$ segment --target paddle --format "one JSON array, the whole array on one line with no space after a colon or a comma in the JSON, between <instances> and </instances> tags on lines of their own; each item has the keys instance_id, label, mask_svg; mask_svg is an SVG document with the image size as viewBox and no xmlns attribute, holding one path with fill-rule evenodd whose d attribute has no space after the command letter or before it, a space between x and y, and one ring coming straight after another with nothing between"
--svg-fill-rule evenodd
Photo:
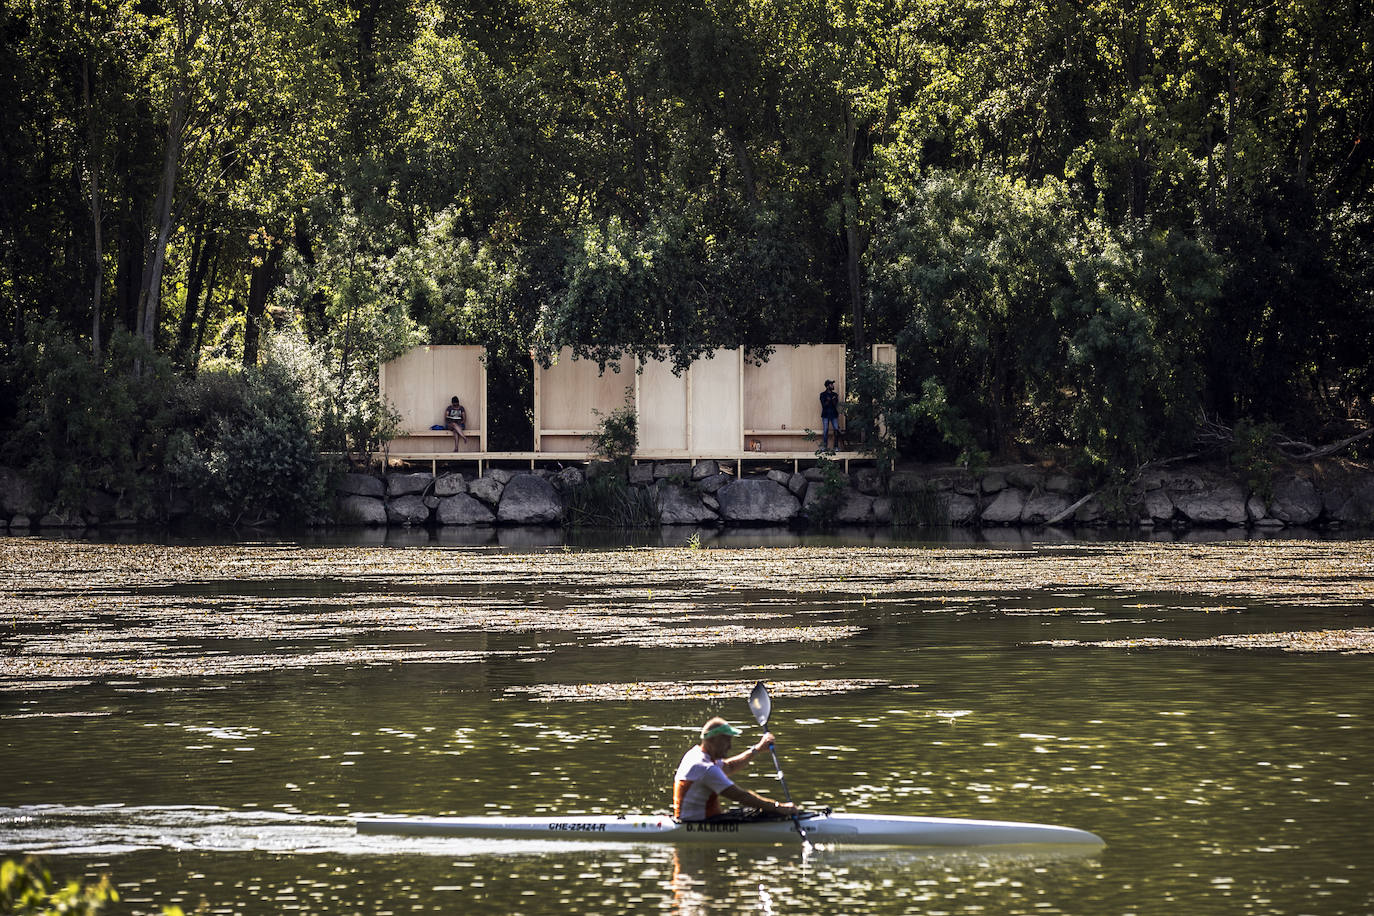
<instances>
[{"instance_id":1,"label":"paddle","mask_svg":"<svg viewBox=\"0 0 1374 916\"><path fill-rule=\"evenodd\" d=\"M750 693L748 704L758 725L766 730L771 710L771 703L765 683L760 680ZM776 752L774 743L769 743L769 749L788 803L793 804ZM797 813L793 813L792 820L804 843L810 841Z\"/></svg>"}]
</instances>

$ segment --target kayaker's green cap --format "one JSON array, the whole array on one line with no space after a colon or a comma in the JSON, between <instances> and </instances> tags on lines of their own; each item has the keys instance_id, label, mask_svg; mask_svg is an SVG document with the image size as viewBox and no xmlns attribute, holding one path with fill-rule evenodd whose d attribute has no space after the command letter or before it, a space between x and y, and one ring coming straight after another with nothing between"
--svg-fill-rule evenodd
<instances>
[{"instance_id":1,"label":"kayaker's green cap","mask_svg":"<svg viewBox=\"0 0 1374 916\"><path fill-rule=\"evenodd\" d=\"M722 735L737 736L743 733L724 720L711 720L702 728L701 737L704 740L713 737Z\"/></svg>"}]
</instances>

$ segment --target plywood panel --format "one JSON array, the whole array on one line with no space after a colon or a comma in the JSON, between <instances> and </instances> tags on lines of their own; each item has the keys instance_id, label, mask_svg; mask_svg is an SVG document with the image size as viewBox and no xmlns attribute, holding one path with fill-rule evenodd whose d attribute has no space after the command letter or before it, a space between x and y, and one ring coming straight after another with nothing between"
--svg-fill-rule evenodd
<instances>
[{"instance_id":1,"label":"plywood panel","mask_svg":"<svg viewBox=\"0 0 1374 916\"><path fill-rule=\"evenodd\" d=\"M688 372L676 376L672 370L673 362L650 359L644 363L639 382L638 416L639 424L639 450L645 452L682 451L687 448L687 402Z\"/></svg>"},{"instance_id":2,"label":"plywood panel","mask_svg":"<svg viewBox=\"0 0 1374 916\"><path fill-rule=\"evenodd\" d=\"M729 454L742 449L741 378L741 351L737 349L715 351L696 361L691 368L691 451L696 455Z\"/></svg>"},{"instance_id":3,"label":"plywood panel","mask_svg":"<svg viewBox=\"0 0 1374 916\"><path fill-rule=\"evenodd\" d=\"M835 379L843 413L845 390L844 366L846 350L842 344L777 346L768 361L759 367L746 362L744 372L744 427L748 437L748 430L815 430L818 434L821 428L819 396L827 379Z\"/></svg>"},{"instance_id":4,"label":"plywood panel","mask_svg":"<svg viewBox=\"0 0 1374 916\"><path fill-rule=\"evenodd\" d=\"M443 412L451 397L458 396L467 410L467 427L474 431L482 429L485 400L485 368L483 364L484 348L479 346L427 346L416 348L382 365L379 379L382 395L400 415L402 430L421 430L443 422Z\"/></svg>"},{"instance_id":5,"label":"plywood panel","mask_svg":"<svg viewBox=\"0 0 1374 916\"><path fill-rule=\"evenodd\" d=\"M621 371L617 373L609 364L603 374L595 361L573 359L571 349L563 348L559 353L554 364L546 370L536 365L536 372L540 372L540 428L549 430L592 429L600 423L595 411L605 414L624 406L627 387L634 388L633 360L627 359Z\"/></svg>"}]
</instances>

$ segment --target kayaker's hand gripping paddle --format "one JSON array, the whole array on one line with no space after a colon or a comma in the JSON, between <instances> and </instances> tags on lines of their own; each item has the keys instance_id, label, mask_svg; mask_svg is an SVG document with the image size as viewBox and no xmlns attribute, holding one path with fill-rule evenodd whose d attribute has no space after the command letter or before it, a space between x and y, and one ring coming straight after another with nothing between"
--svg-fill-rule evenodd
<instances>
[{"instance_id":1,"label":"kayaker's hand gripping paddle","mask_svg":"<svg viewBox=\"0 0 1374 916\"><path fill-rule=\"evenodd\" d=\"M771 710L771 703L765 683L761 681L756 684L749 697L748 704L757 724L766 730ZM769 743L769 749L788 803L793 804L776 752L774 743ZM805 828L802 826L800 818L794 810L792 817L794 824L804 843L809 842Z\"/></svg>"}]
</instances>

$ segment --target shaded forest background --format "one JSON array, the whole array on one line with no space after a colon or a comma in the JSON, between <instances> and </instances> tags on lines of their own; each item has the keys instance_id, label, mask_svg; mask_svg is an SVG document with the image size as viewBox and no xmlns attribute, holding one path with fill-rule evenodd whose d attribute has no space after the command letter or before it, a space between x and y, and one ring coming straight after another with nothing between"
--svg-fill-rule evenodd
<instances>
[{"instance_id":1,"label":"shaded forest background","mask_svg":"<svg viewBox=\"0 0 1374 916\"><path fill-rule=\"evenodd\" d=\"M376 402L376 365L418 343L481 343L492 353L492 448L528 449L528 355L567 346L602 360L620 343L640 353L667 348L682 364L711 347L779 343L896 341L903 453L922 460L1053 457L1101 477L1192 446L1201 431L1234 430L1252 442L1337 439L1367 429L1374 412L1374 237L1370 129L1374 111L1374 14L1360 0L991 2L987 0L606 0L3 0L0 28L0 461L29 469L47 490L75 505L94 488L145 502L167 488L200 488L221 513L254 498L287 512L321 449L363 448L387 430Z\"/></svg>"}]
</instances>

